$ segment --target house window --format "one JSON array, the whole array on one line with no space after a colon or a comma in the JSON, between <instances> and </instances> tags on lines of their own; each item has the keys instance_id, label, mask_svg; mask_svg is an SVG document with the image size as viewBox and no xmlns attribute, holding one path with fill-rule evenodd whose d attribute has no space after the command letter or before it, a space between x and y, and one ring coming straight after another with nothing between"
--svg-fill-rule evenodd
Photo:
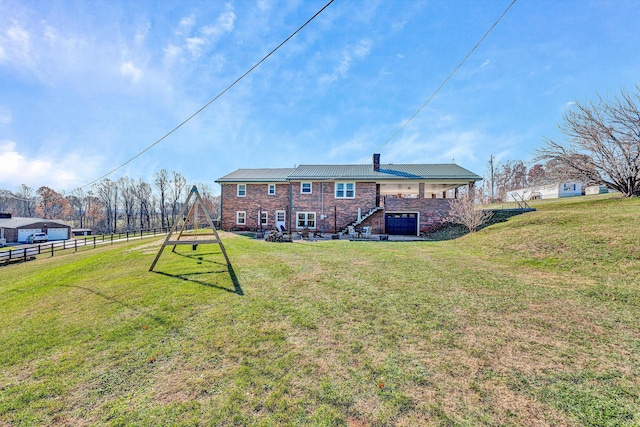
<instances>
[{"instance_id":1,"label":"house window","mask_svg":"<svg viewBox=\"0 0 640 427\"><path fill-rule=\"evenodd\" d=\"M351 182L346 183L342 183L338 182L335 186L335 198L355 198L355 183Z\"/></svg>"},{"instance_id":2,"label":"house window","mask_svg":"<svg viewBox=\"0 0 640 427\"><path fill-rule=\"evenodd\" d=\"M236 224L239 225L246 225L246 211L240 211L236 212Z\"/></svg>"},{"instance_id":3,"label":"house window","mask_svg":"<svg viewBox=\"0 0 640 427\"><path fill-rule=\"evenodd\" d=\"M304 228L306 227L312 229L316 228L316 216L315 212L297 212L297 219L296 228Z\"/></svg>"},{"instance_id":4,"label":"house window","mask_svg":"<svg viewBox=\"0 0 640 427\"><path fill-rule=\"evenodd\" d=\"M576 184L574 183L564 183L563 187L564 187L563 191L575 191L576 189Z\"/></svg>"},{"instance_id":5,"label":"house window","mask_svg":"<svg viewBox=\"0 0 640 427\"><path fill-rule=\"evenodd\" d=\"M268 187L268 195L275 195L276 193L276 185L274 184L269 184Z\"/></svg>"},{"instance_id":6,"label":"house window","mask_svg":"<svg viewBox=\"0 0 640 427\"><path fill-rule=\"evenodd\" d=\"M238 184L237 187L237 196L240 197L245 197L246 195L246 184Z\"/></svg>"},{"instance_id":7,"label":"house window","mask_svg":"<svg viewBox=\"0 0 640 427\"><path fill-rule=\"evenodd\" d=\"M304 194L312 194L312 183L310 182L302 182L301 185L301 193Z\"/></svg>"},{"instance_id":8,"label":"house window","mask_svg":"<svg viewBox=\"0 0 640 427\"><path fill-rule=\"evenodd\" d=\"M260 214L260 224L263 225L263 226L268 224L268 212L264 211L261 211Z\"/></svg>"}]
</instances>

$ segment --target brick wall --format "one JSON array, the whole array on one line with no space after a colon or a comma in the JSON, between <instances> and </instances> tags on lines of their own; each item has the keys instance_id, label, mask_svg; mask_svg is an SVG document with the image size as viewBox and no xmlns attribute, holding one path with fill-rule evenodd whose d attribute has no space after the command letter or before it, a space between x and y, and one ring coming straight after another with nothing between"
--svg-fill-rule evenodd
<instances>
[{"instance_id":1,"label":"brick wall","mask_svg":"<svg viewBox=\"0 0 640 427\"><path fill-rule=\"evenodd\" d=\"M358 219L358 209L359 207L363 216L376 206L376 183L357 182L355 186L355 199L335 199L335 182L312 182L312 194L301 194L300 182L292 182L293 197L292 210L292 229L296 230L296 212L315 212L317 217L316 229L324 230L328 232L339 231Z\"/></svg>"},{"instance_id":2,"label":"brick wall","mask_svg":"<svg viewBox=\"0 0 640 427\"><path fill-rule=\"evenodd\" d=\"M385 210L391 212L420 212L420 231L426 231L445 222L447 216L449 215L451 199L434 199L430 198L420 199L403 199L387 198L385 202Z\"/></svg>"},{"instance_id":3,"label":"brick wall","mask_svg":"<svg viewBox=\"0 0 640 427\"><path fill-rule=\"evenodd\" d=\"M236 229L241 230L254 230L260 228L258 220L259 211L267 212L268 216L268 225L262 227L266 229L271 229L275 228L275 210L282 210L289 211L289 183L276 184L276 195L268 195L268 183L261 184L246 184L246 197L237 197L237 184L221 184L222 204L222 209L221 218L222 222L221 227L224 230ZM246 212L246 223L244 226L236 224L236 214L239 210Z\"/></svg>"},{"instance_id":4,"label":"brick wall","mask_svg":"<svg viewBox=\"0 0 640 427\"><path fill-rule=\"evenodd\" d=\"M222 200L221 229L254 230L260 228L258 221L259 210L266 211L268 215L268 225L262 228L271 229L275 227L275 210L286 210L286 227L297 230L297 212L316 212L316 229L329 232L340 231L358 219L358 208L360 208L362 217L376 206L376 182L356 182L356 199L335 199L335 182L312 182L312 194L301 194L301 182L291 182L292 208L289 212L289 183L276 184L276 195L268 195L268 184L246 184L246 197L237 197L237 184L221 184ZM449 199L437 199L427 198L407 199L387 198L385 202L385 210L391 212L420 212L420 230L425 231L444 222L449 213ZM372 233L384 233L384 211L379 211L363 222L361 226L372 226ZM242 226L236 224L236 211L246 211L246 224Z\"/></svg>"}]
</instances>

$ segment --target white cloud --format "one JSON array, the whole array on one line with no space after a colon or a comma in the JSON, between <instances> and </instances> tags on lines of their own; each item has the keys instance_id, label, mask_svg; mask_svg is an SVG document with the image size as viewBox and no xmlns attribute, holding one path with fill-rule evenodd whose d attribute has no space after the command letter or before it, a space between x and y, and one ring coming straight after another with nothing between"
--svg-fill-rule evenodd
<instances>
[{"instance_id":1,"label":"white cloud","mask_svg":"<svg viewBox=\"0 0 640 427\"><path fill-rule=\"evenodd\" d=\"M185 17L180 20L178 29L176 30L176 34L180 34L179 35L188 33L194 25L195 23L195 18L192 16L188 17Z\"/></svg>"},{"instance_id":2,"label":"white cloud","mask_svg":"<svg viewBox=\"0 0 640 427\"><path fill-rule=\"evenodd\" d=\"M9 125L12 121L12 116L11 111L7 108L0 106L0 125L4 126Z\"/></svg>"},{"instance_id":3,"label":"white cloud","mask_svg":"<svg viewBox=\"0 0 640 427\"><path fill-rule=\"evenodd\" d=\"M48 186L60 190L71 190L73 186L84 184L81 180L83 175L88 176L94 174L99 162L97 158L90 158L81 156L76 153L68 153L59 160L52 157L29 159L18 151L14 141L0 141L0 162L3 166L0 178L0 187L5 188L17 187L23 183L33 187Z\"/></svg>"},{"instance_id":4,"label":"white cloud","mask_svg":"<svg viewBox=\"0 0 640 427\"><path fill-rule=\"evenodd\" d=\"M348 46L340 52L338 64L334 68L333 72L330 74L325 74L320 77L320 83L332 83L346 76L351 67L354 60L359 60L365 58L369 53L373 45L373 41L370 39L362 39L357 44Z\"/></svg>"},{"instance_id":5,"label":"white cloud","mask_svg":"<svg viewBox=\"0 0 640 427\"><path fill-rule=\"evenodd\" d=\"M486 66L490 64L491 61L488 59L486 59L480 66L481 68Z\"/></svg>"},{"instance_id":6,"label":"white cloud","mask_svg":"<svg viewBox=\"0 0 640 427\"><path fill-rule=\"evenodd\" d=\"M30 45L31 37L29 33L18 24L15 24L7 29L4 34L0 34L0 44L3 45L0 54L0 60L11 61L16 63L22 66L31 67L34 61L31 55L31 49Z\"/></svg>"},{"instance_id":7,"label":"white cloud","mask_svg":"<svg viewBox=\"0 0 640 427\"><path fill-rule=\"evenodd\" d=\"M195 57L199 57L201 54L202 48L205 44L205 40L199 37L190 37L192 38L187 38L186 42L187 44L187 48L191 54Z\"/></svg>"},{"instance_id":8,"label":"white cloud","mask_svg":"<svg viewBox=\"0 0 640 427\"><path fill-rule=\"evenodd\" d=\"M182 52L182 50L180 47L173 44L169 44L168 46L163 49L163 50L165 54L165 60L172 62L180 56Z\"/></svg>"},{"instance_id":9,"label":"white cloud","mask_svg":"<svg viewBox=\"0 0 640 427\"><path fill-rule=\"evenodd\" d=\"M135 82L139 81L143 74L142 70L138 68L131 62L125 62L121 64L120 71L121 74L126 77L129 77Z\"/></svg>"},{"instance_id":10,"label":"white cloud","mask_svg":"<svg viewBox=\"0 0 640 427\"><path fill-rule=\"evenodd\" d=\"M202 34L216 38L225 33L230 33L234 28L234 24L236 17L235 13L231 10L222 13L217 19L215 25L210 25L206 26L201 29Z\"/></svg>"}]
</instances>

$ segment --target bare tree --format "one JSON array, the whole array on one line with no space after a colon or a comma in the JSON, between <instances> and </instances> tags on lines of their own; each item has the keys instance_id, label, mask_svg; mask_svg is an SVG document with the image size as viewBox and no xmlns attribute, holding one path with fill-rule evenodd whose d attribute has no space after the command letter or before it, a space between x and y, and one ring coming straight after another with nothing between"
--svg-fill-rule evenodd
<instances>
[{"instance_id":1,"label":"bare tree","mask_svg":"<svg viewBox=\"0 0 640 427\"><path fill-rule=\"evenodd\" d=\"M179 173L174 171L172 175L170 183L171 184L171 215L172 219L171 224L175 223L177 214L181 208L181 203L180 201L183 197L183 193L185 192L187 184L186 178Z\"/></svg>"},{"instance_id":2,"label":"bare tree","mask_svg":"<svg viewBox=\"0 0 640 427\"><path fill-rule=\"evenodd\" d=\"M16 199L16 205L17 215L23 217L35 217L36 199L33 189L25 184L21 184L19 191L15 193Z\"/></svg>"},{"instance_id":3,"label":"bare tree","mask_svg":"<svg viewBox=\"0 0 640 427\"><path fill-rule=\"evenodd\" d=\"M450 204L450 211L446 221L456 224L460 224L468 228L470 232L475 232L478 228L489 220L493 215L491 211L482 210L478 208L472 197L466 195L457 199L451 199Z\"/></svg>"},{"instance_id":4,"label":"bare tree","mask_svg":"<svg viewBox=\"0 0 640 427\"><path fill-rule=\"evenodd\" d=\"M533 186L540 186L546 184L548 184L547 179L547 174L544 165L540 164L535 164L527 171L527 179L528 185Z\"/></svg>"},{"instance_id":5,"label":"bare tree","mask_svg":"<svg viewBox=\"0 0 640 427\"><path fill-rule=\"evenodd\" d=\"M597 95L597 102L576 103L573 109L564 115L564 120L559 129L569 138L563 143L547 139L544 146L537 151L537 159L556 162L565 168L566 179L572 179L595 184L603 184L622 193L625 197L640 196L640 105L640 86L636 85L636 91L632 94L623 89L619 95L606 100Z\"/></svg>"},{"instance_id":6,"label":"bare tree","mask_svg":"<svg viewBox=\"0 0 640 427\"><path fill-rule=\"evenodd\" d=\"M130 180L128 176L123 176L118 181L118 186L120 189L121 198L126 220L126 228L127 230L135 228L135 217L134 212L136 199L137 199L135 186L136 186L135 182Z\"/></svg>"},{"instance_id":7,"label":"bare tree","mask_svg":"<svg viewBox=\"0 0 640 427\"><path fill-rule=\"evenodd\" d=\"M152 197L152 189L150 185L140 179L136 185L134 186L139 208L139 215L141 228L151 228L151 210L150 212Z\"/></svg>"},{"instance_id":8,"label":"bare tree","mask_svg":"<svg viewBox=\"0 0 640 427\"><path fill-rule=\"evenodd\" d=\"M214 194L214 192L211 186L207 184L201 183L195 183L196 186L204 204L206 207L212 219L216 219L219 215L220 201L220 197Z\"/></svg>"},{"instance_id":9,"label":"bare tree","mask_svg":"<svg viewBox=\"0 0 640 427\"><path fill-rule=\"evenodd\" d=\"M160 199L159 200L159 207L161 215L161 227L164 227L168 225L166 222L166 213L165 204L169 189L169 177L168 173L166 169L161 169L160 171L154 174L154 183L159 192Z\"/></svg>"},{"instance_id":10,"label":"bare tree","mask_svg":"<svg viewBox=\"0 0 640 427\"><path fill-rule=\"evenodd\" d=\"M73 210L73 220L76 221L80 228L84 228L85 224L86 206L86 199L82 190L83 189L78 189L73 192L75 193L65 197Z\"/></svg>"},{"instance_id":11,"label":"bare tree","mask_svg":"<svg viewBox=\"0 0 640 427\"><path fill-rule=\"evenodd\" d=\"M86 221L85 226L91 228L95 228L97 223L98 224L105 220L104 210L105 212L104 206L100 199L94 195L93 191L89 190L85 198L86 202Z\"/></svg>"},{"instance_id":12,"label":"bare tree","mask_svg":"<svg viewBox=\"0 0 640 427\"><path fill-rule=\"evenodd\" d=\"M11 211L15 204L16 200L15 196L8 190L0 189L0 212L7 213Z\"/></svg>"},{"instance_id":13,"label":"bare tree","mask_svg":"<svg viewBox=\"0 0 640 427\"><path fill-rule=\"evenodd\" d=\"M117 214L118 188L117 183L106 178L94 185L97 193L97 196L102 203L105 209L106 229L107 232L114 232L116 228Z\"/></svg>"}]
</instances>

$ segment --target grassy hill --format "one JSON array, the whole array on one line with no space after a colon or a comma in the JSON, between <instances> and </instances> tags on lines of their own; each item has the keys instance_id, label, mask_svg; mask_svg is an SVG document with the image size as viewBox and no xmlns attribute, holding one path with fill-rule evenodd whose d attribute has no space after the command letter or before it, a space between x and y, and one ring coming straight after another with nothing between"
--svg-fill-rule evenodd
<instances>
[{"instance_id":1,"label":"grassy hill","mask_svg":"<svg viewBox=\"0 0 640 427\"><path fill-rule=\"evenodd\" d=\"M276 244L221 232L235 275L230 276L217 246L180 247L177 254L166 250L154 273L147 271L162 241L130 243L0 268L0 426L63 425L308 425L327 426L506 425L629 426L640 425L640 201L597 196L535 203L537 211L516 217L453 241L408 243L327 241Z\"/></svg>"}]
</instances>

